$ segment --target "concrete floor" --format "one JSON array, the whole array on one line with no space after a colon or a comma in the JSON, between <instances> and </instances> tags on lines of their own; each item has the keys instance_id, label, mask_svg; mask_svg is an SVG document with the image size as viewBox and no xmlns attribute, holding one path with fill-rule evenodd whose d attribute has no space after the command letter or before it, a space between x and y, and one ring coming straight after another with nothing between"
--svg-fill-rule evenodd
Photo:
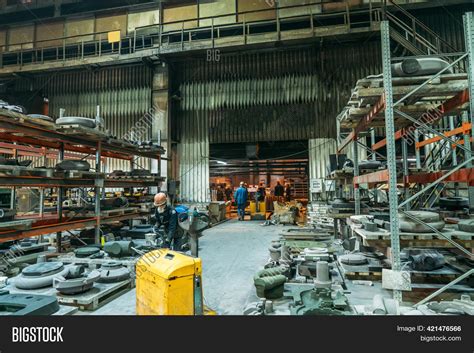
<instances>
[{"instance_id":1,"label":"concrete floor","mask_svg":"<svg viewBox=\"0 0 474 353\"><path fill-rule=\"evenodd\" d=\"M203 286L205 302L207 306L217 311L218 315L241 315L247 304L257 300L253 283L253 277L257 270L261 269L268 259L268 248L272 240L277 238L281 226L275 226L261 227L261 221L250 221L240 222L233 219L205 231L203 236L200 240L200 256L203 262ZM132 290L90 314L95 315L135 315L135 290Z\"/></svg>"}]
</instances>

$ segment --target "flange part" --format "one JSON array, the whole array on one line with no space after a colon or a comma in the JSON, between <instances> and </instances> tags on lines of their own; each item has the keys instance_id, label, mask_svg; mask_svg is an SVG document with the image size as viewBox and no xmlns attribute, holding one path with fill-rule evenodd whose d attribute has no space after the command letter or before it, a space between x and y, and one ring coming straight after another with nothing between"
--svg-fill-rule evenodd
<instances>
[{"instance_id":1,"label":"flange part","mask_svg":"<svg viewBox=\"0 0 474 353\"><path fill-rule=\"evenodd\" d=\"M461 220L458 224L458 229L461 231L467 232L474 233L474 219L471 219L467 220Z\"/></svg>"},{"instance_id":2,"label":"flange part","mask_svg":"<svg viewBox=\"0 0 474 353\"><path fill-rule=\"evenodd\" d=\"M78 125L89 128L94 128L96 127L96 123L94 119L91 119L83 117L63 117L56 120L56 125Z\"/></svg>"},{"instance_id":3,"label":"flange part","mask_svg":"<svg viewBox=\"0 0 474 353\"><path fill-rule=\"evenodd\" d=\"M61 263L46 262L29 266L24 269L21 274L14 279L14 284L16 288L28 290L31 289L35 289L47 287L52 285L54 278L60 276L68 274L68 268Z\"/></svg>"},{"instance_id":4,"label":"flange part","mask_svg":"<svg viewBox=\"0 0 474 353\"><path fill-rule=\"evenodd\" d=\"M440 207L449 210L461 210L465 208L469 208L469 200L468 198L460 197L444 197L446 198L441 198L439 199L439 203Z\"/></svg>"},{"instance_id":5,"label":"flange part","mask_svg":"<svg viewBox=\"0 0 474 353\"><path fill-rule=\"evenodd\" d=\"M62 276L55 277L53 281L53 287L59 292L63 294L69 295L82 293L87 291L92 288L94 283L100 278L100 272L96 270L92 270L87 276L83 276L78 278L70 278Z\"/></svg>"},{"instance_id":6,"label":"flange part","mask_svg":"<svg viewBox=\"0 0 474 353\"><path fill-rule=\"evenodd\" d=\"M431 222L424 222L428 224L427 225L414 222L410 221L400 220L399 223L399 228L402 232L413 233L431 233L435 232L428 226L430 226L434 228L439 231L441 231L445 226L445 222L443 221Z\"/></svg>"},{"instance_id":7,"label":"flange part","mask_svg":"<svg viewBox=\"0 0 474 353\"><path fill-rule=\"evenodd\" d=\"M329 270L329 266L328 262L324 261L318 261L316 265L316 279L314 280L315 288L330 288L332 284L332 281L330 277Z\"/></svg>"},{"instance_id":8,"label":"flange part","mask_svg":"<svg viewBox=\"0 0 474 353\"><path fill-rule=\"evenodd\" d=\"M35 119L38 119L50 122L51 122L55 121L50 117L45 115L39 114L29 114L28 116Z\"/></svg>"},{"instance_id":9,"label":"flange part","mask_svg":"<svg viewBox=\"0 0 474 353\"><path fill-rule=\"evenodd\" d=\"M81 160L66 160L62 162L61 162L56 165L56 169L58 170L62 170L66 171L70 170L79 171L89 171L91 167L89 163L87 161Z\"/></svg>"},{"instance_id":10,"label":"flange part","mask_svg":"<svg viewBox=\"0 0 474 353\"><path fill-rule=\"evenodd\" d=\"M99 269L100 275L98 282L103 283L111 283L123 281L129 279L131 274L129 269L123 266L117 262L110 262L105 264Z\"/></svg>"},{"instance_id":11,"label":"flange part","mask_svg":"<svg viewBox=\"0 0 474 353\"><path fill-rule=\"evenodd\" d=\"M64 264L61 262L45 262L47 263L42 263L31 265L23 269L22 274L25 276L46 276L59 273L60 272L64 269Z\"/></svg>"},{"instance_id":12,"label":"flange part","mask_svg":"<svg viewBox=\"0 0 474 353\"><path fill-rule=\"evenodd\" d=\"M100 252L100 250L98 247L92 246L87 246L85 247L79 248L75 250L74 251L76 257L81 258L85 258L96 254Z\"/></svg>"},{"instance_id":13,"label":"flange part","mask_svg":"<svg viewBox=\"0 0 474 353\"><path fill-rule=\"evenodd\" d=\"M345 255L341 255L339 258L340 262L347 265L354 265L354 266L367 264L368 262L367 258L362 254L347 254Z\"/></svg>"},{"instance_id":14,"label":"flange part","mask_svg":"<svg viewBox=\"0 0 474 353\"><path fill-rule=\"evenodd\" d=\"M424 222L437 222L441 219L439 214L434 212L424 211L404 211L411 216L420 220ZM405 215L404 213L400 213L399 216L400 219L412 222L410 218Z\"/></svg>"}]
</instances>

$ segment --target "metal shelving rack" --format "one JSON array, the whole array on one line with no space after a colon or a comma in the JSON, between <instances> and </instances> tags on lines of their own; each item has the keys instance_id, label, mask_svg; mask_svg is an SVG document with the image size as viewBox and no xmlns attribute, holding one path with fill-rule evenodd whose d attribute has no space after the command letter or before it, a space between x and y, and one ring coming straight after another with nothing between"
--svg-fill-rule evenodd
<instances>
[{"instance_id":1,"label":"metal shelving rack","mask_svg":"<svg viewBox=\"0 0 474 353\"><path fill-rule=\"evenodd\" d=\"M13 150L13 154L17 156L16 149L20 149L29 156L41 156L45 158L49 155L57 156L59 162L63 160L67 152L77 153L68 155L78 158L82 156L94 156L96 172L90 177L71 178L63 177L31 176L0 176L0 186L16 188L21 187L57 188L57 214L54 218L43 217L44 205L42 197L40 204L40 217L36 219L31 229L0 231L0 242L21 239L48 234L57 233L57 250L61 251L61 245L62 232L94 227L96 243L100 243L100 225L135 218L138 213L133 213L107 217L101 217L100 201L103 189L110 188L159 187L164 179L160 177L162 171L158 170L158 177L147 179L108 179L102 171L102 158L116 158L130 161L131 170L134 166L134 157L157 159L160 167L161 156L166 152L162 147L151 150L144 150L126 141L112 138L102 135L88 135L80 136L67 134L54 128L54 124L35 121L21 114L2 111L0 115L0 140L5 148ZM63 208L62 204L64 191L69 188L94 188L95 200L95 217L76 219L63 219ZM31 152L27 151L31 146Z\"/></svg>"},{"instance_id":2,"label":"metal shelving rack","mask_svg":"<svg viewBox=\"0 0 474 353\"><path fill-rule=\"evenodd\" d=\"M391 31L390 22L386 20L381 23L383 82L383 94L380 99L352 130L350 134L342 141L338 148L338 154L351 144L356 157L360 135L380 125L375 123L375 119L380 113L384 113L384 126L386 130L386 138L377 143L372 139L373 144L371 148L374 156L381 147L386 147L387 153L387 169L359 176L358 160L354 159L354 193L356 204L356 214L360 214L360 197L359 188L360 184L376 185L381 184L388 184L390 223L390 237L392 261L392 271L402 277L400 253L399 212L415 222L429 226L420 220L405 212L410 209L411 202L441 183L450 182L466 183L468 185L471 208L474 204L474 170L472 166L473 159L471 149L471 144L473 133L473 124L474 100L468 98L474 96L474 13L464 14L464 29L466 44L466 52L449 54L449 67L434 75L399 99L395 101L392 82ZM403 112L399 106L414 94L439 77L450 68L458 65L465 60L468 76L468 89L461 91L440 105L437 109L445 115L460 109L465 103L469 103L469 107L465 111L469 111L471 115L464 114L462 131L452 131L444 134L439 132L429 125ZM458 163L448 171L409 173L407 140L403 138L410 132L409 127L414 127L417 146L420 147L419 137L425 130L436 137L428 142L445 141L454 147L464 150L464 162ZM473 259L473 253L463 247L460 243L453 240L430 226L438 238L448 242L469 258ZM402 139L402 178L398 178L396 160L396 141ZM398 202L398 182L403 182L405 190L402 203ZM420 190L411 195L409 185L415 183L423 186ZM405 123L396 131L395 115L405 119ZM395 300L402 301L402 293L400 289L395 289L393 293ZM463 144L453 141L452 135L463 134ZM420 167L420 153L417 147L416 158L417 167ZM457 59L451 61L452 56ZM439 53L440 58L444 56Z\"/></svg>"}]
</instances>

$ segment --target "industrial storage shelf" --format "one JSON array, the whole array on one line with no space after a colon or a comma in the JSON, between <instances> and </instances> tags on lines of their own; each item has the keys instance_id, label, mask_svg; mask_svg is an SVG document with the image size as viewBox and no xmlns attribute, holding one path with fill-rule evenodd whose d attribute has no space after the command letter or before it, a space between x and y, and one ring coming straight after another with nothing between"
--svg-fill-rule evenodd
<instances>
[{"instance_id":1,"label":"industrial storage shelf","mask_svg":"<svg viewBox=\"0 0 474 353\"><path fill-rule=\"evenodd\" d=\"M67 178L24 176L25 177L1 176L0 174L0 186L11 187L33 187L46 188L53 187L76 188L85 188L89 187L102 186L106 188L124 188L147 187L153 187L160 186L165 179L164 178L140 179L126 179L122 180L118 179L81 179Z\"/></svg>"},{"instance_id":2,"label":"industrial storage shelf","mask_svg":"<svg viewBox=\"0 0 474 353\"><path fill-rule=\"evenodd\" d=\"M77 152L88 155L95 154L100 144L101 154L102 157L106 157L129 160L135 156L147 158L158 159L166 152L162 147L149 151L140 148L127 141L104 136L95 140L90 137L71 135L56 131L54 124L31 118L22 114L12 112L0 109L0 141L5 141L19 143L26 145L56 149L60 149L63 145L65 151Z\"/></svg>"},{"instance_id":3,"label":"industrial storage shelf","mask_svg":"<svg viewBox=\"0 0 474 353\"><path fill-rule=\"evenodd\" d=\"M3 242L18 240L65 231L78 230L86 228L92 228L97 226L98 218L94 217L95 218L90 218L60 222L58 218L45 220L39 220L33 224L32 229L22 230L9 230L0 232L0 243ZM108 224L125 220L128 220L137 217L137 213L129 214L107 217L102 217L100 220L100 224Z\"/></svg>"},{"instance_id":4,"label":"industrial storage shelf","mask_svg":"<svg viewBox=\"0 0 474 353\"><path fill-rule=\"evenodd\" d=\"M61 162L64 158L81 159L94 159L96 172L69 171L59 172L45 168L32 168L3 166L0 178L0 186L11 187L14 193L16 188L27 187L41 188L41 196L44 188L57 188L58 199L56 215L44 215L44 199L40 199L40 218L36 215L17 217L22 220L31 219L33 223L29 229L0 231L0 243L15 240L56 233L57 249L60 253L62 245L62 232L94 227L96 243L100 244L100 225L141 217L140 211L126 212L102 213L100 205L102 190L109 188L122 188L126 189L146 187L160 187L165 178L160 177L161 156L166 152L161 146L142 148L125 140L120 140L101 131L78 126L60 127L51 122L32 118L22 114L1 109L0 114L0 147L2 153L11 154L15 157L24 156L31 156L56 159ZM104 158L115 158L129 161L133 170L136 157L148 158L158 160L158 175L140 176L130 178L110 178L101 172ZM78 219L65 217L63 210L63 202L64 191L71 188L93 188L95 196L95 217Z\"/></svg>"}]
</instances>

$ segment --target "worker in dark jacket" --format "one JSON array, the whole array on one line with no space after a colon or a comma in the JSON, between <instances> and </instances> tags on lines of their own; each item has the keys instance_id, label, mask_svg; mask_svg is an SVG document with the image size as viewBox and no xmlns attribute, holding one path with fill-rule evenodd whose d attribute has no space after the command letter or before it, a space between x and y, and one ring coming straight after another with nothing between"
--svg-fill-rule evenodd
<instances>
[{"instance_id":1,"label":"worker in dark jacket","mask_svg":"<svg viewBox=\"0 0 474 353\"><path fill-rule=\"evenodd\" d=\"M236 201L237 207L238 219L243 222L245 215L245 210L247 202L248 197L248 193L246 188L244 186L244 182L241 182L239 187L236 191L234 195L235 203Z\"/></svg>"},{"instance_id":2,"label":"worker in dark jacket","mask_svg":"<svg viewBox=\"0 0 474 353\"><path fill-rule=\"evenodd\" d=\"M286 196L286 201L289 202L291 201L292 197L292 189L290 184L288 183L286 186L285 192Z\"/></svg>"},{"instance_id":3,"label":"worker in dark jacket","mask_svg":"<svg viewBox=\"0 0 474 353\"><path fill-rule=\"evenodd\" d=\"M279 183L281 182L277 182L277 186L276 184L274 191L274 195L278 197L283 197L285 192L284 187Z\"/></svg>"},{"instance_id":4,"label":"worker in dark jacket","mask_svg":"<svg viewBox=\"0 0 474 353\"><path fill-rule=\"evenodd\" d=\"M161 233L162 239L162 247L171 249L177 251L182 251L183 241L182 233L178 231L178 215L175 209L168 205L168 199L165 193L157 193L154 199L156 224L154 229L157 234Z\"/></svg>"}]
</instances>

